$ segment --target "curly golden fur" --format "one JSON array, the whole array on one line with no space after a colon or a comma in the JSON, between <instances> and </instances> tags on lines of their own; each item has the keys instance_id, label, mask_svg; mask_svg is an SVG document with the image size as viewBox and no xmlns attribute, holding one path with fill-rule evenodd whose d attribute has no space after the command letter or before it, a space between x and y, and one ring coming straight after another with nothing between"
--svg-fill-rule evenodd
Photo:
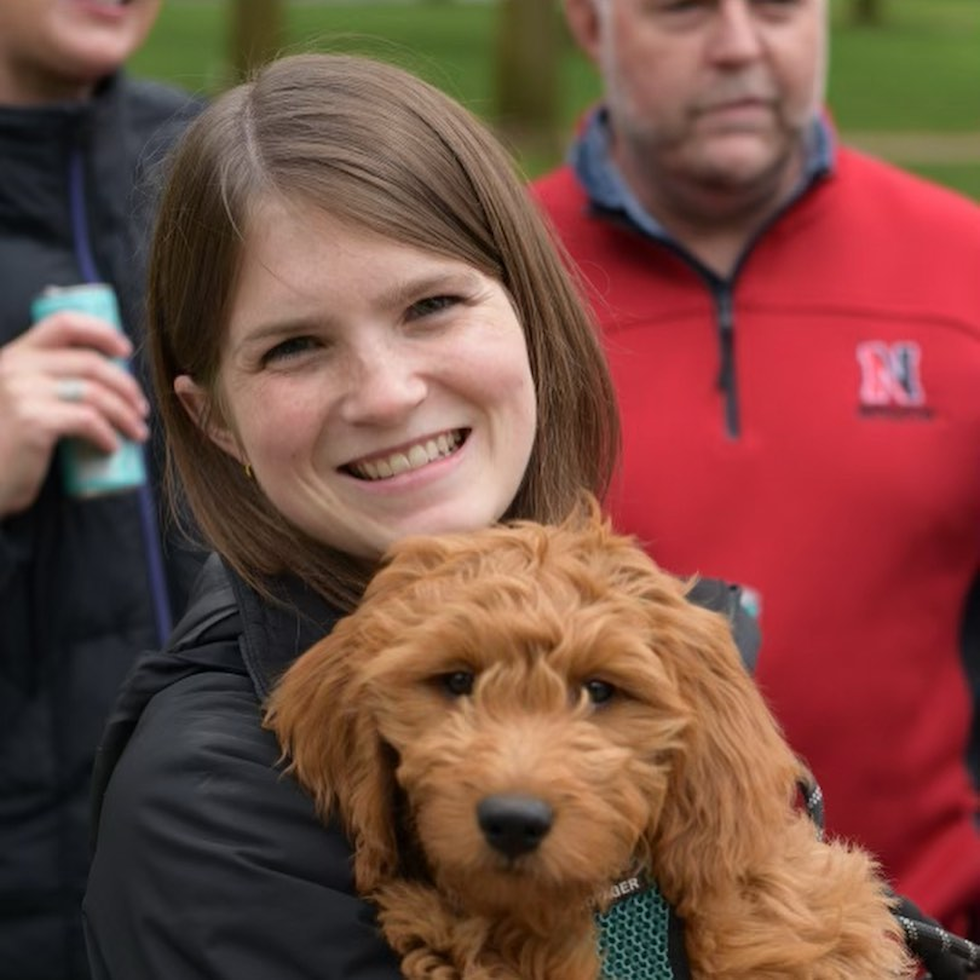
<instances>
[{"instance_id":1,"label":"curly golden fur","mask_svg":"<svg viewBox=\"0 0 980 980\"><path fill-rule=\"evenodd\" d=\"M685 923L686 947L695 980L878 980L913 976L885 890L868 855L837 842L822 842L794 802L801 769L741 663L725 618L689 603L686 584L660 571L631 540L613 533L592 504L556 529L524 522L471 534L406 540L393 549L358 610L292 665L273 694L266 717L300 783L312 794L323 818L340 814L354 843L356 887L376 903L383 932L412 980L594 980L601 975L592 912L621 873L643 864ZM549 817L534 841L502 850L479 815L486 800L527 803Z\"/></svg>"}]
</instances>

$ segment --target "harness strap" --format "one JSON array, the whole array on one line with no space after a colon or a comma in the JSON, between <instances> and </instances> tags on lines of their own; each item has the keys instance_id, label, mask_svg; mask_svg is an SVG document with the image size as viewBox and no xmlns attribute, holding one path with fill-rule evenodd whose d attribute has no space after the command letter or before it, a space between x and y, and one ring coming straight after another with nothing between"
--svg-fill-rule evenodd
<instances>
[{"instance_id":1,"label":"harness strap","mask_svg":"<svg viewBox=\"0 0 980 980\"><path fill-rule=\"evenodd\" d=\"M683 921L676 915L655 884L640 871L616 883L611 889L612 903L605 911L596 913L597 939L602 967L601 980L691 980L684 944Z\"/></svg>"}]
</instances>

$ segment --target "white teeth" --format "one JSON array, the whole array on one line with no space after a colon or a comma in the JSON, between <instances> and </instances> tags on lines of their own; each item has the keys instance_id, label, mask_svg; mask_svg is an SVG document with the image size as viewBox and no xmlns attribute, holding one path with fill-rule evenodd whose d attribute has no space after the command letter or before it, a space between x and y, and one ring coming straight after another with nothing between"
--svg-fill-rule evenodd
<instances>
[{"instance_id":1,"label":"white teeth","mask_svg":"<svg viewBox=\"0 0 980 980\"><path fill-rule=\"evenodd\" d=\"M362 479L373 480L385 479L418 468L450 454L458 447L462 440L459 431L454 431L412 446L406 451L396 452L385 458L351 464L349 470Z\"/></svg>"},{"instance_id":2,"label":"white teeth","mask_svg":"<svg viewBox=\"0 0 980 980\"><path fill-rule=\"evenodd\" d=\"M412 466L408 458L403 454L398 453L391 456L389 459L390 466L394 475L398 475L412 468Z\"/></svg>"},{"instance_id":3,"label":"white teeth","mask_svg":"<svg viewBox=\"0 0 980 980\"><path fill-rule=\"evenodd\" d=\"M425 465L430 459L428 452L423 446L417 445L411 448L408 454L408 461L412 469Z\"/></svg>"}]
</instances>

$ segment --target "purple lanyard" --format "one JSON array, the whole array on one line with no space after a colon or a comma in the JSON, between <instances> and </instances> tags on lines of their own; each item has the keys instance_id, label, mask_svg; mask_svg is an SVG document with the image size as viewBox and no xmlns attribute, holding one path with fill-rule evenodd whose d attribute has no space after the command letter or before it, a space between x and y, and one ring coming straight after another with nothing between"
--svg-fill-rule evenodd
<instances>
[{"instance_id":1,"label":"purple lanyard","mask_svg":"<svg viewBox=\"0 0 980 980\"><path fill-rule=\"evenodd\" d=\"M148 577L153 605L158 643L162 648L165 644L172 628L169 596L163 562L156 505L149 478L137 489L141 530L144 542ZM78 265L83 279L89 283L101 281L92 251L85 208L84 166L80 151L76 146L72 151L69 162L69 193L73 239ZM150 473L145 448L141 446L146 474Z\"/></svg>"}]
</instances>

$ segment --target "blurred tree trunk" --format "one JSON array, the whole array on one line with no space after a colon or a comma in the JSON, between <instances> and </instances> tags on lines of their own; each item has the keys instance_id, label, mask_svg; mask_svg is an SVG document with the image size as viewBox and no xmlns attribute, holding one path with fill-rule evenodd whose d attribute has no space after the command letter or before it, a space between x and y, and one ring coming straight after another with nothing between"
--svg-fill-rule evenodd
<instances>
[{"instance_id":1,"label":"blurred tree trunk","mask_svg":"<svg viewBox=\"0 0 980 980\"><path fill-rule=\"evenodd\" d=\"M231 15L230 49L231 61L235 82L245 79L257 68L279 55L284 45L286 0L232 0Z\"/></svg>"},{"instance_id":2,"label":"blurred tree trunk","mask_svg":"<svg viewBox=\"0 0 980 980\"><path fill-rule=\"evenodd\" d=\"M884 19L884 0L852 0L852 18L855 24L870 25L880 25Z\"/></svg>"},{"instance_id":3,"label":"blurred tree trunk","mask_svg":"<svg viewBox=\"0 0 980 980\"><path fill-rule=\"evenodd\" d=\"M511 148L521 154L557 158L565 136L560 133L558 78L562 40L562 27L556 0L498 0L494 78L495 105L494 114L498 132Z\"/></svg>"}]
</instances>

